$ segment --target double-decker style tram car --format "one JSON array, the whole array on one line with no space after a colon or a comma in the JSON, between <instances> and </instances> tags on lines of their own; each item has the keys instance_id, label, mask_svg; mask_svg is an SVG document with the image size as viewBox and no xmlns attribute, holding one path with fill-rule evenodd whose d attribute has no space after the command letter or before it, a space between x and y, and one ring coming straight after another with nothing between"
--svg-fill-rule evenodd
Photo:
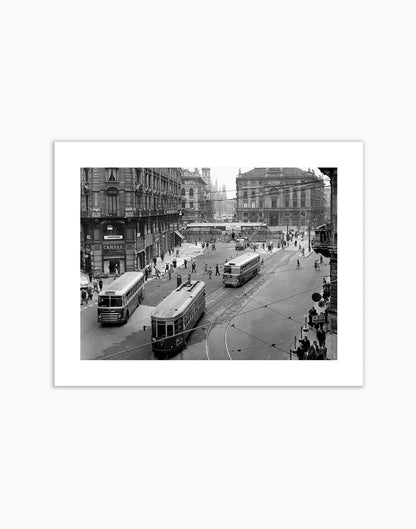
<instances>
[{"instance_id":1,"label":"double-decker style tram car","mask_svg":"<svg viewBox=\"0 0 416 529\"><path fill-rule=\"evenodd\" d=\"M138 305L142 302L144 295L144 274L141 272L127 272L115 280L99 293L98 300L98 321L104 325L108 323L126 323Z\"/></svg>"},{"instance_id":2,"label":"double-decker style tram car","mask_svg":"<svg viewBox=\"0 0 416 529\"><path fill-rule=\"evenodd\" d=\"M236 287L240 286L258 274L260 270L260 256L256 253L246 253L230 261L225 263L223 271L223 282L225 286L232 286Z\"/></svg>"},{"instance_id":3,"label":"double-decker style tram car","mask_svg":"<svg viewBox=\"0 0 416 529\"><path fill-rule=\"evenodd\" d=\"M151 313L152 333L152 349L155 355L159 357L167 357L175 355L184 347L186 339L197 323L205 311L205 283L198 280L183 283L177 288L158 305Z\"/></svg>"}]
</instances>

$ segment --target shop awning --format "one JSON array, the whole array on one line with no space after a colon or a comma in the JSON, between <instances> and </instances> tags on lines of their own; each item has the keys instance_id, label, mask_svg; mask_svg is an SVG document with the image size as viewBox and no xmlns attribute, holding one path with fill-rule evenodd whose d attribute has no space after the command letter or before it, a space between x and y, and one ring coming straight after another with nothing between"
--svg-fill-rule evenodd
<instances>
[{"instance_id":1,"label":"shop awning","mask_svg":"<svg viewBox=\"0 0 416 529\"><path fill-rule=\"evenodd\" d=\"M180 236L180 239L184 240L185 238L180 232L176 230L175 233L179 238Z\"/></svg>"}]
</instances>

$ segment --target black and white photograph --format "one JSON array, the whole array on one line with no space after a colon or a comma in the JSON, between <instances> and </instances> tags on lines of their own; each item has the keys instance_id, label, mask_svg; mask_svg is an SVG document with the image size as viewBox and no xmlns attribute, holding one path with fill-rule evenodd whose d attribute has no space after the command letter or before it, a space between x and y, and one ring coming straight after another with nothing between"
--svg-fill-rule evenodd
<instances>
[{"instance_id":1,"label":"black and white photograph","mask_svg":"<svg viewBox=\"0 0 416 529\"><path fill-rule=\"evenodd\" d=\"M81 167L80 172L80 298L81 360L337 360L337 167Z\"/></svg>"},{"instance_id":2,"label":"black and white photograph","mask_svg":"<svg viewBox=\"0 0 416 529\"><path fill-rule=\"evenodd\" d=\"M362 303L350 292L359 291L362 280L362 260L358 241L362 240L363 142L306 142L205 141L82 142L56 141L55 146L56 242L57 284L65 285L66 297L56 296L56 330L55 379L57 384L200 385L268 385L363 384L363 351L360 345ZM352 351L348 350L349 328L354 325L357 345ZM63 344L71 341L70 353L63 353ZM352 215L350 206L352 199L357 204ZM349 252L354 243L354 260Z\"/></svg>"}]
</instances>

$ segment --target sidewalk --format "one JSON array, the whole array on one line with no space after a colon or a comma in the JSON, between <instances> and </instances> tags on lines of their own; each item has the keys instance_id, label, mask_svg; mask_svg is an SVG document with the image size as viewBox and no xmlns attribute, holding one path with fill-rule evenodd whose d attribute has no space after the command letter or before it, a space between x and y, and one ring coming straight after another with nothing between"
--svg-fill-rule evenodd
<instances>
[{"instance_id":1,"label":"sidewalk","mask_svg":"<svg viewBox=\"0 0 416 529\"><path fill-rule=\"evenodd\" d=\"M327 348L327 360L337 360L337 335L327 331L327 325L325 324L322 326L326 333L326 340L325 344ZM305 315L306 321L306 325L307 331L303 326L302 337L307 336L312 344L315 340L318 342L316 335L316 331L315 327L309 327L308 322L308 315ZM319 306L319 302L312 302L311 306L310 308L314 307L318 315L324 314L326 306L322 307ZM329 270L328 267L328 275L323 276L328 283L330 281ZM324 264L321 264L321 268L327 265L324 260ZM293 354L293 358L297 360L297 356ZM321 288L321 295L323 291ZM299 340L301 337L298 337L298 342Z\"/></svg>"}]
</instances>

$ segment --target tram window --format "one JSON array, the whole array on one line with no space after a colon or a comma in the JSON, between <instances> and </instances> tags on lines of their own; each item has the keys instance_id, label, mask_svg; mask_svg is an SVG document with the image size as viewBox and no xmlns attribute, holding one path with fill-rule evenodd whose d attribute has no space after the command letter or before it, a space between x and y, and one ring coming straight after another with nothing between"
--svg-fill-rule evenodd
<instances>
[{"instance_id":1,"label":"tram window","mask_svg":"<svg viewBox=\"0 0 416 529\"><path fill-rule=\"evenodd\" d=\"M168 324L167 327L167 336L172 336L174 334L173 331L173 326L172 324Z\"/></svg>"},{"instance_id":2,"label":"tram window","mask_svg":"<svg viewBox=\"0 0 416 529\"><path fill-rule=\"evenodd\" d=\"M165 322L158 322L157 325L157 334L159 338L162 338L166 336L166 329Z\"/></svg>"},{"instance_id":3,"label":"tram window","mask_svg":"<svg viewBox=\"0 0 416 529\"><path fill-rule=\"evenodd\" d=\"M154 321L152 321L152 335L155 336L156 336L156 322Z\"/></svg>"},{"instance_id":4,"label":"tram window","mask_svg":"<svg viewBox=\"0 0 416 529\"><path fill-rule=\"evenodd\" d=\"M181 317L178 321L178 332L182 332L183 330L183 320Z\"/></svg>"}]
</instances>

